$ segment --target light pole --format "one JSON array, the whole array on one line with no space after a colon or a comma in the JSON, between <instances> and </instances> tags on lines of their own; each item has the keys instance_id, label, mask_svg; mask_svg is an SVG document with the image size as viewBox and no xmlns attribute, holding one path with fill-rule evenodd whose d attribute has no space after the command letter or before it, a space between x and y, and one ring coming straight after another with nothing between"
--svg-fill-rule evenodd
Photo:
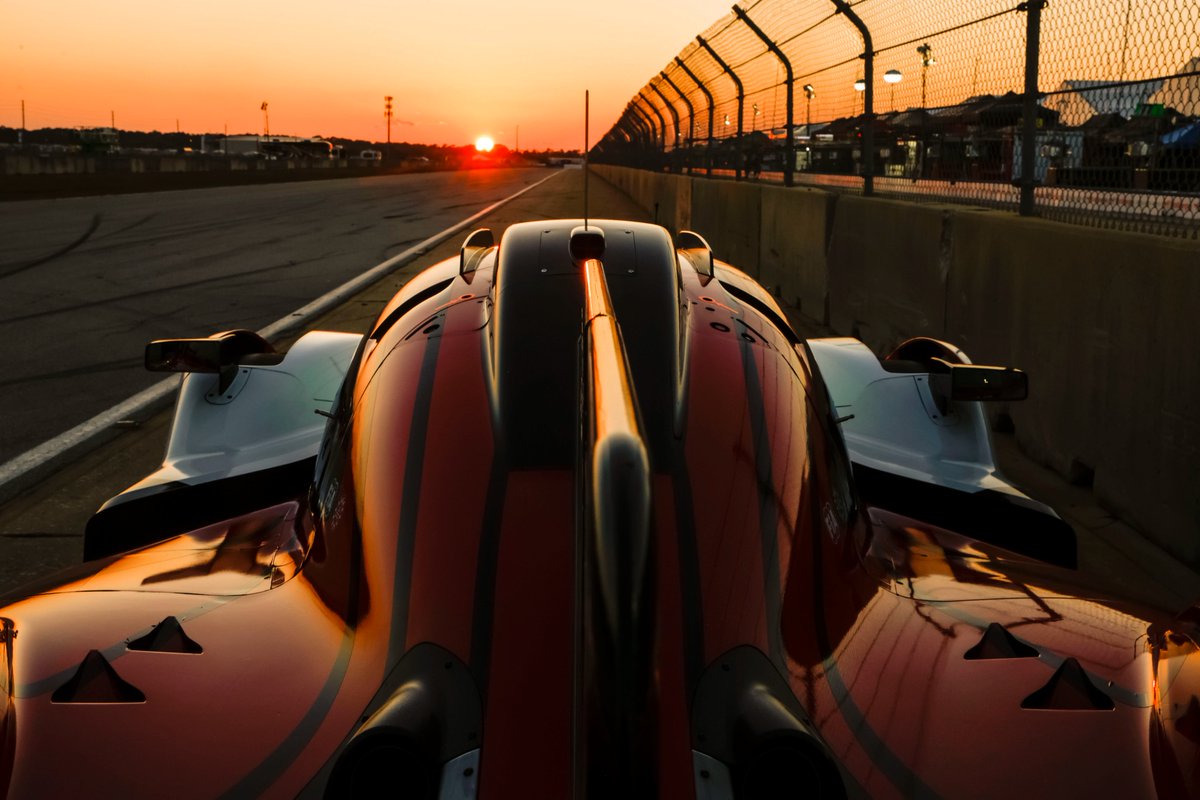
<instances>
[{"instance_id":1,"label":"light pole","mask_svg":"<svg viewBox=\"0 0 1200 800\"><path fill-rule=\"evenodd\" d=\"M916 48L917 53L921 56L922 78L921 89L921 128L918 177L924 177L926 165L926 120L928 116L926 94L928 68L937 63L932 53L932 49L929 43L924 43Z\"/></svg>"},{"instance_id":2,"label":"light pole","mask_svg":"<svg viewBox=\"0 0 1200 800\"><path fill-rule=\"evenodd\" d=\"M921 105L923 111L926 107L926 96L927 74L928 67L935 65L937 62L932 53L932 48L927 42L916 48L916 50L921 57L922 74Z\"/></svg>"},{"instance_id":3,"label":"light pole","mask_svg":"<svg viewBox=\"0 0 1200 800\"><path fill-rule=\"evenodd\" d=\"M269 139L269 125L268 102L264 100L261 104L260 109L264 114L264 137Z\"/></svg>"},{"instance_id":4,"label":"light pole","mask_svg":"<svg viewBox=\"0 0 1200 800\"><path fill-rule=\"evenodd\" d=\"M384 114L387 124L387 142L390 146L390 140L391 124L393 116L393 96L385 96L385 109Z\"/></svg>"},{"instance_id":5,"label":"light pole","mask_svg":"<svg viewBox=\"0 0 1200 800\"><path fill-rule=\"evenodd\" d=\"M813 84L805 84L803 87L806 97L806 133L809 143L807 149L808 153L807 158L807 166L810 172L813 166L813 154L812 145L813 137L811 125L811 102L816 93Z\"/></svg>"},{"instance_id":6,"label":"light pole","mask_svg":"<svg viewBox=\"0 0 1200 800\"><path fill-rule=\"evenodd\" d=\"M891 86L891 105L893 111L897 110L895 104L894 97L895 85L901 81L903 77L902 73L899 70L891 69L884 74L884 81Z\"/></svg>"},{"instance_id":7,"label":"light pole","mask_svg":"<svg viewBox=\"0 0 1200 800\"><path fill-rule=\"evenodd\" d=\"M862 78L858 78L854 83L854 87L855 91L860 93L860 94L865 92L866 86L865 80ZM860 114L865 114L865 98L864 101L864 105L862 111L860 111Z\"/></svg>"}]
</instances>

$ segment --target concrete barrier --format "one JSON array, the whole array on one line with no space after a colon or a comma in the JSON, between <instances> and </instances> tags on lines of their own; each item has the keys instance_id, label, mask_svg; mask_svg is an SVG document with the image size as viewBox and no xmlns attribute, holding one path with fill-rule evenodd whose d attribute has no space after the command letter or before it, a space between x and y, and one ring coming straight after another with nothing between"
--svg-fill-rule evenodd
<instances>
[{"instance_id":1,"label":"concrete barrier","mask_svg":"<svg viewBox=\"0 0 1200 800\"><path fill-rule=\"evenodd\" d=\"M759 234L759 280L781 300L795 307L807 316L824 324L829 324L829 276L827 252L836 195L818 190L800 190L772 186L761 189L761 222Z\"/></svg>"},{"instance_id":2,"label":"concrete barrier","mask_svg":"<svg viewBox=\"0 0 1200 800\"><path fill-rule=\"evenodd\" d=\"M1200 247L1195 243L1131 233L1097 230L996 213L965 211L954 213L953 252L947 296L946 335L978 360L1009 362L1030 373L1031 398L1009 408L1023 451L1078 483L1091 483L1097 498L1187 563L1200 564L1200 341L1193 303L1200 299Z\"/></svg>"},{"instance_id":3,"label":"concrete barrier","mask_svg":"<svg viewBox=\"0 0 1200 800\"><path fill-rule=\"evenodd\" d=\"M882 354L908 336L931 335L958 343L978 362L1016 365L1030 373L1031 399L1007 408L1023 451L1078 484L1091 486L1097 500L1179 559L1200 568L1200 330L1192 305L1200 298L1200 242L1090 228L955 206L938 206L736 182L693 179L601 165L596 172L624 189L647 210L682 207L683 186L690 182L690 227L709 238L717 255L757 277L781 299L843 334L857 335Z\"/></svg>"},{"instance_id":4,"label":"concrete barrier","mask_svg":"<svg viewBox=\"0 0 1200 800\"><path fill-rule=\"evenodd\" d=\"M38 156L9 154L0 159L0 201L8 201L101 194L173 190L337 178L354 178L416 171L405 167L380 167L377 163L367 166L334 159L310 160L275 160L212 156L138 156L128 157Z\"/></svg>"},{"instance_id":5,"label":"concrete barrier","mask_svg":"<svg viewBox=\"0 0 1200 800\"><path fill-rule=\"evenodd\" d=\"M71 154L6 153L0 159L0 175L10 176L151 173L216 172L238 170L279 171L347 168L362 170L366 165L350 165L348 161L335 159L254 159L208 154L177 155L169 154L125 155L102 156ZM379 168L379 163L372 163L370 167Z\"/></svg>"},{"instance_id":6,"label":"concrete barrier","mask_svg":"<svg viewBox=\"0 0 1200 800\"><path fill-rule=\"evenodd\" d=\"M759 267L759 238L762 194L759 186L740 182L688 179L692 181L690 227L708 240L717 258L735 265L757 278Z\"/></svg>"},{"instance_id":7,"label":"concrete barrier","mask_svg":"<svg viewBox=\"0 0 1200 800\"><path fill-rule=\"evenodd\" d=\"M878 353L886 353L911 336L942 336L945 329L946 280L949 267L949 242L952 213L940 207L843 195L838 199L828 248L829 278L829 325L836 330L856 336Z\"/></svg>"}]
</instances>

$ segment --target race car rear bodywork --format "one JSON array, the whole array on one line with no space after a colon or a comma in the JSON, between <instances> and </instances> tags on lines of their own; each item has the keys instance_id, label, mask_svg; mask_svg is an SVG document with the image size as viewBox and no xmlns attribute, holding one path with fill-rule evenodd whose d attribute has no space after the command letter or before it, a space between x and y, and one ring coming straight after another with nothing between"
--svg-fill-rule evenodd
<instances>
[{"instance_id":1,"label":"race car rear bodywork","mask_svg":"<svg viewBox=\"0 0 1200 800\"><path fill-rule=\"evenodd\" d=\"M977 490L1009 491L992 468L977 487L917 473L879 440L890 409L872 400L838 345L800 342L773 300L745 274L714 260L703 239L636 222L563 220L512 225L497 248L489 235L473 234L460 256L416 277L387 305L366 337L311 333L282 358L239 352L242 388L226 363L187 376L165 469L109 502L87 531L90 562L3 600L0 671L6 702L0 734L0 796L352 796L384 783L415 798L883 796L1160 795L1196 792L1200 721L1192 610L1177 615L1104 599L1071 570L1012 551L1041 552L1016 530L997 546L946 528L885 492L859 495L854 474L874 470L951 492L968 509ZM1073 540L1044 508L1043 537L1066 536L1050 552L1073 551ZM846 405L874 419L843 442ZM961 417L982 424L975 402L951 399ZM990 466L990 445L973 428L977 463ZM831 396L820 373L842 369Z\"/></svg>"}]
</instances>

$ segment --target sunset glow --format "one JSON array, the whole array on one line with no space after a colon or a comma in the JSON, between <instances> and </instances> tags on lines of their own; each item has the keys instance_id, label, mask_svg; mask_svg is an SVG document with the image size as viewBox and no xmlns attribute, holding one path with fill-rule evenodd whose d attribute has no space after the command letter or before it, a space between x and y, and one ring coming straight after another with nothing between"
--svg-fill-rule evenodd
<instances>
[{"instance_id":1,"label":"sunset glow","mask_svg":"<svg viewBox=\"0 0 1200 800\"><path fill-rule=\"evenodd\" d=\"M103 14L84 0L64 0L51 9L42 3L7 4L0 32L0 125L20 127L24 100L27 128L117 125L120 129L223 133L262 133L264 100L269 103L272 135L353 137L374 141L385 140L384 95L395 96L391 140L436 144L465 144L483 130L509 149L579 148L582 144L583 91L591 89L591 127L602 132L616 120L633 92L671 60L681 47L729 10L729 0L671 0L650 4L622 0L601 4L564 4L543 0L514 3L501 9L480 0L452 0L434 4L352 3L341 6L302 0L262 0L251 4L225 0L199 5L127 0Z\"/></svg>"},{"instance_id":2,"label":"sunset glow","mask_svg":"<svg viewBox=\"0 0 1200 800\"><path fill-rule=\"evenodd\" d=\"M475 142L475 149L480 152L489 152L494 148L495 144L494 140L490 137L486 136L479 136Z\"/></svg>"}]
</instances>

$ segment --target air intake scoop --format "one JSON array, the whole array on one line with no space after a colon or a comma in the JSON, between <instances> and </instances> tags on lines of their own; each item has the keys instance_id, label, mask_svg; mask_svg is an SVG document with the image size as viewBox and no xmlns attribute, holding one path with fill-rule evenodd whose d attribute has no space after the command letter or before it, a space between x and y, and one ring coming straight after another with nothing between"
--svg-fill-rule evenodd
<instances>
[{"instance_id":1,"label":"air intake scoop","mask_svg":"<svg viewBox=\"0 0 1200 800\"><path fill-rule=\"evenodd\" d=\"M122 679L101 652L93 649L84 658L74 676L53 693L51 699L52 703L140 703L145 701L145 695L137 688Z\"/></svg>"},{"instance_id":2,"label":"air intake scoop","mask_svg":"<svg viewBox=\"0 0 1200 800\"><path fill-rule=\"evenodd\" d=\"M190 654L198 654L203 652L202 646L187 636L177 618L173 616L168 616L148 633L128 643L127 649L135 651L145 651Z\"/></svg>"},{"instance_id":3,"label":"air intake scoop","mask_svg":"<svg viewBox=\"0 0 1200 800\"><path fill-rule=\"evenodd\" d=\"M1038 651L1032 647L1020 641L998 623L991 623L985 630L981 640L964 654L964 660L982 660L1038 657Z\"/></svg>"},{"instance_id":4,"label":"air intake scoop","mask_svg":"<svg viewBox=\"0 0 1200 800\"><path fill-rule=\"evenodd\" d=\"M1111 698L1094 685L1084 670L1075 658L1067 658L1052 676L1045 686L1025 698L1021 705L1023 709L1040 710L1113 710L1115 705Z\"/></svg>"}]
</instances>

